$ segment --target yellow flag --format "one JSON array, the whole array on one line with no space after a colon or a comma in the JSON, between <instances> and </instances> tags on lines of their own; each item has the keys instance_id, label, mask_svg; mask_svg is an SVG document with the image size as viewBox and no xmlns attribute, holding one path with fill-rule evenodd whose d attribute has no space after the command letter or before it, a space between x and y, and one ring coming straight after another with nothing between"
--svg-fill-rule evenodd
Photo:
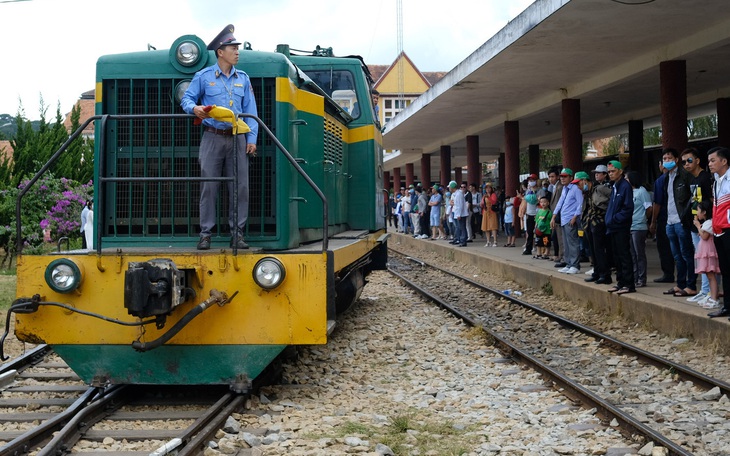
<instances>
[{"instance_id":1,"label":"yellow flag","mask_svg":"<svg viewBox=\"0 0 730 456\"><path fill-rule=\"evenodd\" d=\"M242 120L244 119L237 118L231 110L226 108L220 107L214 105L209 112L209 115L216 120L228 123L232 125L232 130L233 134L244 134L250 131L249 126Z\"/></svg>"}]
</instances>

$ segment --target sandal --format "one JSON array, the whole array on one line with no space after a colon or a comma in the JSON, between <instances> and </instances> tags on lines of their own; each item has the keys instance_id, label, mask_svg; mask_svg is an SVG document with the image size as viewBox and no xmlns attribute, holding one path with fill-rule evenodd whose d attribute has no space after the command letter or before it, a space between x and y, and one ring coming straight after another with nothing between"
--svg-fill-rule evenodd
<instances>
[{"instance_id":1,"label":"sandal","mask_svg":"<svg viewBox=\"0 0 730 456\"><path fill-rule=\"evenodd\" d=\"M636 292L635 291L637 290L627 287L623 287L615 292L617 293L615 294L619 295Z\"/></svg>"},{"instance_id":2,"label":"sandal","mask_svg":"<svg viewBox=\"0 0 730 456\"><path fill-rule=\"evenodd\" d=\"M662 293L666 295L675 294L681 291L683 291L676 287L673 287L668 290Z\"/></svg>"},{"instance_id":3,"label":"sandal","mask_svg":"<svg viewBox=\"0 0 730 456\"><path fill-rule=\"evenodd\" d=\"M677 291L674 294L675 297L681 297L692 296L696 295L696 291L695 293L690 293L685 290L685 289L681 289Z\"/></svg>"},{"instance_id":4,"label":"sandal","mask_svg":"<svg viewBox=\"0 0 730 456\"><path fill-rule=\"evenodd\" d=\"M621 290L621 288L617 286L616 286L609 288L607 291L610 293L617 292Z\"/></svg>"},{"instance_id":5,"label":"sandal","mask_svg":"<svg viewBox=\"0 0 730 456\"><path fill-rule=\"evenodd\" d=\"M697 291L696 290L686 289L682 289L675 293L674 296L678 297L689 296L693 296L697 295Z\"/></svg>"}]
</instances>

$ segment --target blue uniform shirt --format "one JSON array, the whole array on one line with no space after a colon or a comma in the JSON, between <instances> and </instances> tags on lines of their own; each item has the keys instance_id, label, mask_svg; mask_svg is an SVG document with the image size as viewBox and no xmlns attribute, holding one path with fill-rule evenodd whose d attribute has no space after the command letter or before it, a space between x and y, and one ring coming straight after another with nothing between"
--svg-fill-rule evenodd
<instances>
[{"instance_id":1,"label":"blue uniform shirt","mask_svg":"<svg viewBox=\"0 0 730 456\"><path fill-rule=\"evenodd\" d=\"M196 73L181 101L181 107L187 114L193 114L193 110L196 105L210 106L214 105L230 109L237 115L241 113L257 115L257 107L249 77L245 72L232 68L231 75L227 78L222 72L218 64L203 69ZM254 119L244 118L251 131L246 134L247 143L252 144L256 143L258 131L258 124ZM210 118L202 120L205 126L224 130L231 129L232 125Z\"/></svg>"}]
</instances>

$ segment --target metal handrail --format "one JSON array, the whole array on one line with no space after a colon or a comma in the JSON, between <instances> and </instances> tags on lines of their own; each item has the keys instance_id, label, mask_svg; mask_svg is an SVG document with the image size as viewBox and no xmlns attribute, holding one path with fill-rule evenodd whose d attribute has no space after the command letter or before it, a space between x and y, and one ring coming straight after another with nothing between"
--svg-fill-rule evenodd
<instances>
[{"instance_id":1,"label":"metal handrail","mask_svg":"<svg viewBox=\"0 0 730 456\"><path fill-rule=\"evenodd\" d=\"M184 178L170 177L106 177L105 161L107 150L105 138L106 125L109 120L127 120L156 118L161 119L171 119L178 118L183 119L196 118L188 114L146 114L114 115L106 114L91 116L76 130L29 181L27 185L19 192L16 204L16 249L19 256L23 245L21 216L22 198L30 189L67 149L71 143L75 140L92 121L101 120L98 162L99 180L97 200L103 201L105 186L107 182L133 182L204 181L233 181L237 189L237 167L234 162L234 178L222 177L188 177ZM246 117L254 119L295 169L322 200L323 208L323 236L322 253L326 252L328 248L328 209L327 198L321 190L301 167L297 161L259 117L251 114L239 114L238 117ZM97 250L97 255L101 255L101 230L95 230ZM238 220L237 197L237 192L233 191L234 220ZM95 221L104 220L103 203L100 207L100 217L95 217ZM238 139L233 135L233 142ZM236 254L236 248L234 243L234 254ZM234 154L235 160L238 154Z\"/></svg>"}]
</instances>

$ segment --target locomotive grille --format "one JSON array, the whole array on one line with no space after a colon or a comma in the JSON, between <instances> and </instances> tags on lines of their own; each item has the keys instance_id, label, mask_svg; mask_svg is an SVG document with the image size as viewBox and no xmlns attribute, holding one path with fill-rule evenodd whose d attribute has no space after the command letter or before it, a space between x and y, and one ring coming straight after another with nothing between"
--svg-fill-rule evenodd
<instances>
[{"instance_id":1,"label":"locomotive grille","mask_svg":"<svg viewBox=\"0 0 730 456\"><path fill-rule=\"evenodd\" d=\"M147 119L129 119L110 121L106 134L107 147L106 174L111 177L174 177L178 178L199 177L198 151L203 129L192 125L192 119L151 118ZM194 237L198 234L200 182L143 182L110 182L107 187L107 210L104 225L105 236L118 237L167 236ZM104 112L110 114L185 114L176 102L172 93L179 80L132 79L104 81ZM274 174L276 153L271 139L260 131L257 147L257 157L251 160L249 174L249 215L246 236L261 237L275 234L276 218ZM274 133L275 81L270 78L251 78L259 116ZM217 234L229 233L227 185L221 185L217 206Z\"/></svg>"},{"instance_id":2,"label":"locomotive grille","mask_svg":"<svg viewBox=\"0 0 730 456\"><path fill-rule=\"evenodd\" d=\"M324 145L324 159L329 160L336 164L341 166L343 162L343 151L342 130L341 126L326 117L325 120Z\"/></svg>"}]
</instances>

